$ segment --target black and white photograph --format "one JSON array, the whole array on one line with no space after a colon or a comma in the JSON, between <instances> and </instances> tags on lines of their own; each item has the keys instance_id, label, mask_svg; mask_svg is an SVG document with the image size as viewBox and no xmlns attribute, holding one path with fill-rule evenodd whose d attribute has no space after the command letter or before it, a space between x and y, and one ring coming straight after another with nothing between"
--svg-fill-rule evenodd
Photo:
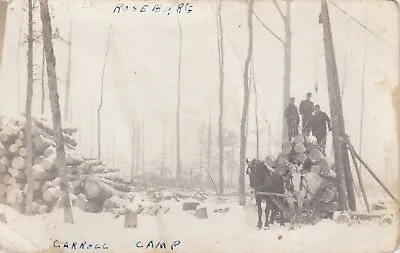
<instances>
[{"instance_id":1,"label":"black and white photograph","mask_svg":"<svg viewBox=\"0 0 400 253\"><path fill-rule=\"evenodd\" d=\"M0 253L102 252L107 253L266 253L387 253L400 251L400 6L396 0L197 0L191 1L159 0L0 0Z\"/></svg>"}]
</instances>

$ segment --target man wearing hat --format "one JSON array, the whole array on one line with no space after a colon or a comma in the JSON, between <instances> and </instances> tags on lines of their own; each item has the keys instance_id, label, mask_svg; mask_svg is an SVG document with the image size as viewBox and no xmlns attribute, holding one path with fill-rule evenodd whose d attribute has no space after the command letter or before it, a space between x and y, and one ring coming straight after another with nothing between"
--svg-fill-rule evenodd
<instances>
[{"instance_id":1,"label":"man wearing hat","mask_svg":"<svg viewBox=\"0 0 400 253\"><path fill-rule=\"evenodd\" d=\"M300 121L297 107L295 104L295 99L296 98L292 97L290 98L290 102L285 109L284 113L284 117L285 116L288 128L288 138L290 142L291 138L298 135L298 129L299 121Z\"/></svg>"},{"instance_id":2,"label":"man wearing hat","mask_svg":"<svg viewBox=\"0 0 400 253\"><path fill-rule=\"evenodd\" d=\"M312 96L311 92L308 92L305 100L302 100L299 106L299 113L301 114L302 122L302 131L303 135L308 136L310 135L311 127L311 121L313 114L314 108L314 104L311 100L311 96Z\"/></svg>"},{"instance_id":3,"label":"man wearing hat","mask_svg":"<svg viewBox=\"0 0 400 253\"><path fill-rule=\"evenodd\" d=\"M326 113L321 111L319 105L315 105L315 112L313 116L311 125L312 129L312 135L316 137L318 145L321 149L322 153L325 155L326 138L327 132L327 125L330 132L332 128L330 119Z\"/></svg>"}]
</instances>

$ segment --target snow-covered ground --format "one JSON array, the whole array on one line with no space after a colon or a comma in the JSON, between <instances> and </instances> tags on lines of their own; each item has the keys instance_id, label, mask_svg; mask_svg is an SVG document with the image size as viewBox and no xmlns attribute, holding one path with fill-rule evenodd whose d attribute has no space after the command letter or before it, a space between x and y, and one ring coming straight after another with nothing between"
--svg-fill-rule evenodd
<instances>
[{"instance_id":1,"label":"snow-covered ground","mask_svg":"<svg viewBox=\"0 0 400 253\"><path fill-rule=\"evenodd\" d=\"M48 249L54 252L53 244L55 240L62 242L68 241L70 248L73 242L84 242L102 245L106 243L108 250L100 249L94 251L101 252L171 252L171 244L181 241L172 251L176 252L201 253L205 252L232 253L291 252L393 252L398 234L398 223L383 226L377 221L371 221L360 224L338 224L331 220L324 220L315 225L304 225L294 230L290 230L286 227L282 228L278 225L273 225L270 230L259 230L255 228L257 216L253 205L241 208L233 198L231 203L219 204L210 201L203 204L208 208L208 219L199 219L189 212L182 210L182 204L174 200L165 201L161 204L171 207L169 212L155 216L138 215L138 228L124 228L124 217L113 218L112 214L107 213L95 214L84 213L79 209L74 209L75 225L63 224L63 215L61 209L51 214L28 217L16 213L8 207L0 206L0 212L6 213L8 221L6 226L0 226L0 241L3 245L7 242L21 252L32 252L36 249L44 250ZM167 249L154 249L150 246L148 250L135 247L139 241L145 247L150 241L154 241L154 248L158 242L165 242ZM229 213L214 213L214 209L229 206ZM22 240L21 236L27 239Z\"/></svg>"}]
</instances>

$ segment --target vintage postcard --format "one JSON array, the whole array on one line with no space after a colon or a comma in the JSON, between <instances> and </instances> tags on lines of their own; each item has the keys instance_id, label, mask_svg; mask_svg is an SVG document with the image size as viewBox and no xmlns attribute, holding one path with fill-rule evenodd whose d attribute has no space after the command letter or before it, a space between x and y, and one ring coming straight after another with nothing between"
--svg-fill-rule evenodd
<instances>
[{"instance_id":1,"label":"vintage postcard","mask_svg":"<svg viewBox=\"0 0 400 253\"><path fill-rule=\"evenodd\" d=\"M156 0L0 0L0 253L69 252L127 253L135 252L224 253L307 252L326 253L390 253L400 249L400 171L399 167L400 119L400 15L398 2L386 0L200 0L192 1Z\"/></svg>"}]
</instances>

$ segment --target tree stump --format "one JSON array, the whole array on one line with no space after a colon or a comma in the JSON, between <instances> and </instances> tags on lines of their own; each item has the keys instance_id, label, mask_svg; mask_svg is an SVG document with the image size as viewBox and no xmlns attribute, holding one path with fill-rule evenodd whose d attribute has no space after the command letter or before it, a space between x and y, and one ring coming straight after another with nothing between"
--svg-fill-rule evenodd
<instances>
[{"instance_id":1,"label":"tree stump","mask_svg":"<svg viewBox=\"0 0 400 253\"><path fill-rule=\"evenodd\" d=\"M182 209L186 211L191 210L196 210L196 209L199 204L198 202L185 202L184 204L183 202Z\"/></svg>"},{"instance_id":2,"label":"tree stump","mask_svg":"<svg viewBox=\"0 0 400 253\"><path fill-rule=\"evenodd\" d=\"M206 207L202 207L202 208L197 209L194 214L197 218L202 219L207 219L208 217L207 211Z\"/></svg>"},{"instance_id":3,"label":"tree stump","mask_svg":"<svg viewBox=\"0 0 400 253\"><path fill-rule=\"evenodd\" d=\"M125 213L124 226L126 228L136 228L137 226L137 213L133 211L129 210Z\"/></svg>"}]
</instances>

